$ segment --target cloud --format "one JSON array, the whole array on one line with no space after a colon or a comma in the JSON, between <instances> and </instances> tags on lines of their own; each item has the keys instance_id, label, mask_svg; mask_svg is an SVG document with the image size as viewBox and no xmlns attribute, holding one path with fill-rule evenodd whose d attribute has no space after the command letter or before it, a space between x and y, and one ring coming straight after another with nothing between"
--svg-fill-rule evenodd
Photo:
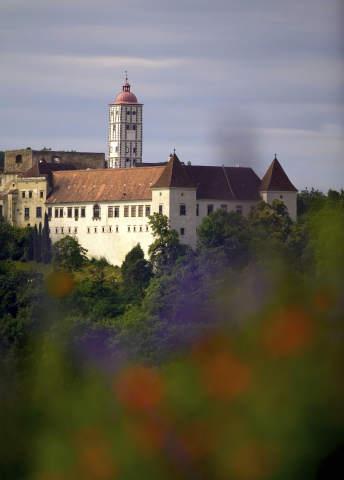
<instances>
[{"instance_id":1,"label":"cloud","mask_svg":"<svg viewBox=\"0 0 344 480\"><path fill-rule=\"evenodd\" d=\"M144 104L144 151L150 161L165 159L173 146L194 163L247 163L262 171L275 151L283 153L287 169L304 182L308 178L314 186L339 184L343 170L338 160L343 144L341 140L344 116L343 47L343 29L338 3L334 0L262 0L258 2L245 2L238 0L173 0L126 0L71 0L3 0L0 4L0 62L2 73L0 80L0 110L1 148L50 145L64 148L106 150L107 104L121 88L124 70L128 70L133 90Z\"/></svg>"}]
</instances>

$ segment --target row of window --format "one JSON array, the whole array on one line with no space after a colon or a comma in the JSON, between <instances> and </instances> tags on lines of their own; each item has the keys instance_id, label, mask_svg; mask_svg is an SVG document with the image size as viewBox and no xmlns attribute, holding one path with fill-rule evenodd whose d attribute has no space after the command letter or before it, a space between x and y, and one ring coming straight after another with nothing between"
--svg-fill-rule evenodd
<instances>
[{"instance_id":1,"label":"row of window","mask_svg":"<svg viewBox=\"0 0 344 480\"><path fill-rule=\"evenodd\" d=\"M125 205L123 208L123 217L142 217L144 216L149 217L151 213L151 209L150 205ZM77 220L79 217L84 218L86 217L86 207L67 207L67 218L73 218ZM108 218L120 218L120 206L108 206L107 209ZM101 207L97 204L93 206L93 219L101 219ZM54 209L54 218L64 218L64 207L58 207ZM187 212L185 204L180 204L179 209L180 216L186 216ZM26 221L30 218L30 208L28 207L24 209L24 217ZM207 215L211 214L214 210L214 204L207 204ZM42 218L42 207L36 207L36 218ZM243 210L241 205L236 205L236 212L242 214ZM48 217L52 218L52 207L48 207ZM163 205L159 204L159 213L163 215ZM199 204L196 204L196 216L199 216ZM219 207L227 211L228 205L224 204Z\"/></svg>"},{"instance_id":2,"label":"row of window","mask_svg":"<svg viewBox=\"0 0 344 480\"><path fill-rule=\"evenodd\" d=\"M150 205L124 205L123 208L123 216L126 217L142 217L144 216L149 217L151 213L151 209ZM86 207L67 207L67 218L73 218L78 219L79 217L84 218L86 217ZM107 206L107 212L108 218L120 218L120 206ZM65 209L64 207L54 207L54 218L64 218ZM100 205L96 204L93 207L93 219L101 219L101 209ZM51 218L53 211L52 207L48 207L48 217ZM162 213L162 204L159 208L159 212Z\"/></svg>"},{"instance_id":3,"label":"row of window","mask_svg":"<svg viewBox=\"0 0 344 480\"><path fill-rule=\"evenodd\" d=\"M22 190L24 191L21 192L22 198L33 198L33 192L32 190L26 191ZM40 191L39 194L39 198L43 199L44 197L44 191Z\"/></svg>"},{"instance_id":4,"label":"row of window","mask_svg":"<svg viewBox=\"0 0 344 480\"><path fill-rule=\"evenodd\" d=\"M87 227L87 234L96 233L119 233L119 225L114 226L110 226L94 227ZM55 234L78 234L78 228L76 227L55 227ZM127 232L149 232L149 225L144 226L140 225L138 226L134 225L132 226L127 226Z\"/></svg>"}]
</instances>

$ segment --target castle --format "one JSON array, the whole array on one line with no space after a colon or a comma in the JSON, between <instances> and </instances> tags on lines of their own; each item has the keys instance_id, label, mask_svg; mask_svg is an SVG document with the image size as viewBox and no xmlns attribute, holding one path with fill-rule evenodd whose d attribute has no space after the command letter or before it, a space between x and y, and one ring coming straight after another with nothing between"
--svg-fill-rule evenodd
<instances>
[{"instance_id":1,"label":"castle","mask_svg":"<svg viewBox=\"0 0 344 480\"><path fill-rule=\"evenodd\" d=\"M181 242L196 247L196 230L204 217L219 208L247 215L252 207L262 199L268 203L278 198L284 202L292 219L296 219L296 190L276 157L261 180L252 168L221 166L198 166L181 162L174 151L165 163L142 163L142 113L143 105L139 103L126 79L121 91L109 106L108 154L106 163L103 153L57 152L49 150L35 151L30 149L5 152L4 170L0 175L0 214L11 223L22 227L38 225L43 222L44 214L48 214L51 240L55 242L67 235L74 236L88 251L89 256L104 257L113 264L120 265L129 251L139 243L146 254L153 239L149 224L149 216L157 211L169 217L170 226L178 232Z\"/></svg>"}]
</instances>

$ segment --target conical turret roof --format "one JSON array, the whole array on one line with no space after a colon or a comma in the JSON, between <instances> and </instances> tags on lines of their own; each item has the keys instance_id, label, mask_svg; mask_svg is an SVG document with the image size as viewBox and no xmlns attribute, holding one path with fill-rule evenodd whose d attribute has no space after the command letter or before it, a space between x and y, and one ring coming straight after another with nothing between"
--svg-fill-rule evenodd
<instances>
[{"instance_id":1,"label":"conical turret roof","mask_svg":"<svg viewBox=\"0 0 344 480\"><path fill-rule=\"evenodd\" d=\"M265 174L261 182L260 191L297 191L297 190L288 177L281 165L276 156L275 157Z\"/></svg>"}]
</instances>

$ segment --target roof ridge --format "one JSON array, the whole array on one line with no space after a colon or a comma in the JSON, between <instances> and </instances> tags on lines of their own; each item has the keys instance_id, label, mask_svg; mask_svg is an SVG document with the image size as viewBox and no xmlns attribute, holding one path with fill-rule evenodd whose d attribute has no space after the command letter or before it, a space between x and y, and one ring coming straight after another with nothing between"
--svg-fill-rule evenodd
<instances>
[{"instance_id":1,"label":"roof ridge","mask_svg":"<svg viewBox=\"0 0 344 480\"><path fill-rule=\"evenodd\" d=\"M222 169L224 173L224 175L226 179L226 181L230 191L234 198L236 198L236 195L235 195L230 182L229 178L225 169L224 165L222 165Z\"/></svg>"}]
</instances>

